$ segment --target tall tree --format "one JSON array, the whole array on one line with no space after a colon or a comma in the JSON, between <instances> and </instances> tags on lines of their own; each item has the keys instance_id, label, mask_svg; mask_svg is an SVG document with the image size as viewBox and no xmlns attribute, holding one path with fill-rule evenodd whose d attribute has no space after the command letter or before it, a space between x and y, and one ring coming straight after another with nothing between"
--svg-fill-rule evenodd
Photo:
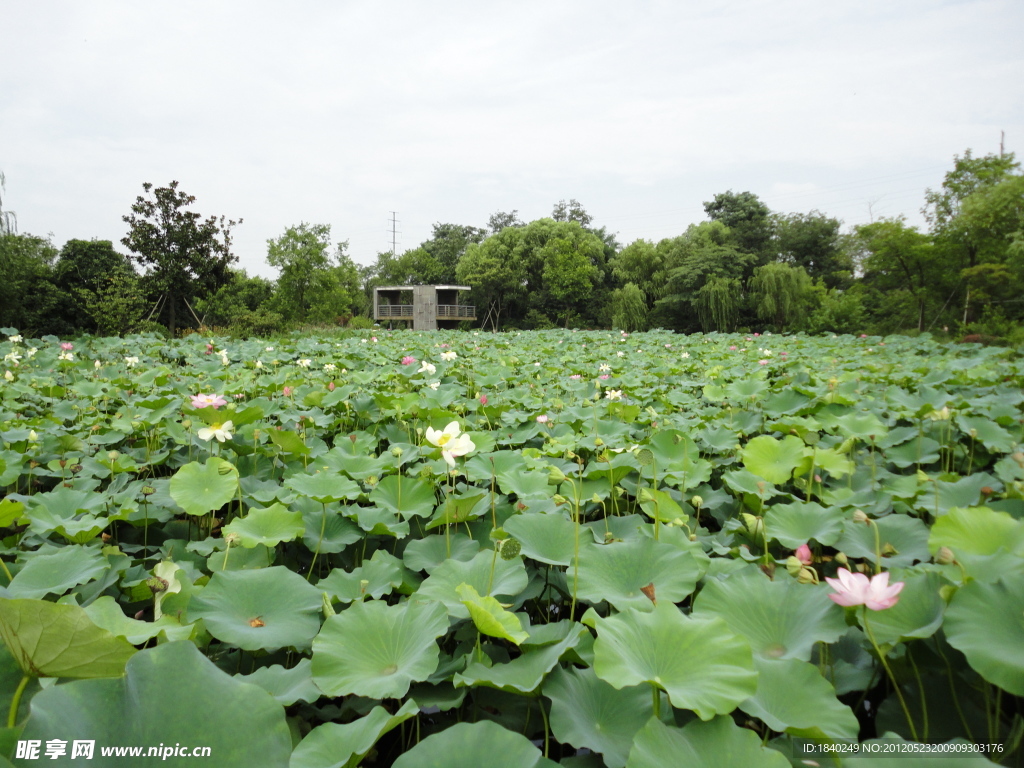
<instances>
[{"instance_id":1,"label":"tall tree","mask_svg":"<svg viewBox=\"0 0 1024 768\"><path fill-rule=\"evenodd\" d=\"M181 303L189 305L189 300L212 293L229 278L228 266L238 260L231 252L231 229L242 222L213 217L204 220L198 212L187 210L196 198L178 190L178 181L173 181L166 187L155 187L150 183L144 183L143 188L149 197L139 195L131 208L132 213L123 217L130 231L121 241L133 254L132 259L147 271L146 280L162 302L161 315L173 336L176 332Z\"/></svg>"},{"instance_id":2,"label":"tall tree","mask_svg":"<svg viewBox=\"0 0 1024 768\"><path fill-rule=\"evenodd\" d=\"M563 199L554 205L551 218L557 222L565 222L574 221L580 224L584 228L589 228L593 220L591 216L576 199L571 199L567 202Z\"/></svg>"},{"instance_id":3,"label":"tall tree","mask_svg":"<svg viewBox=\"0 0 1024 768\"><path fill-rule=\"evenodd\" d=\"M841 247L840 231L841 223L837 218L827 216L817 211L805 214L797 213L774 216L775 248L781 261L802 267L811 278L823 281L828 288L841 287L852 277L852 263Z\"/></svg>"},{"instance_id":4,"label":"tall tree","mask_svg":"<svg viewBox=\"0 0 1024 768\"><path fill-rule=\"evenodd\" d=\"M755 304L757 316L762 319L774 324L776 331L784 331L802 314L806 313L812 290L812 281L802 266L796 266L775 262L754 269L754 274L749 283L750 292Z\"/></svg>"},{"instance_id":5,"label":"tall tree","mask_svg":"<svg viewBox=\"0 0 1024 768\"><path fill-rule=\"evenodd\" d=\"M331 259L330 224L301 224L288 228L279 238L268 240L267 263L280 270L274 302L275 309L287 320L294 322L329 322L351 313L353 307L360 303L358 286L352 287L352 264L346 253L347 242L338 243L335 261Z\"/></svg>"},{"instance_id":6,"label":"tall tree","mask_svg":"<svg viewBox=\"0 0 1024 768\"><path fill-rule=\"evenodd\" d=\"M526 225L519 219L518 210L515 209L509 212L497 211L489 217L488 224L488 234L495 234L508 227L521 227Z\"/></svg>"},{"instance_id":7,"label":"tall tree","mask_svg":"<svg viewBox=\"0 0 1024 768\"><path fill-rule=\"evenodd\" d=\"M434 223L432 238L422 243L420 247L428 253L440 265L441 273L437 282L442 283L449 283L455 280L456 268L459 260L465 252L469 244L481 242L486 235L485 231L476 227L453 224Z\"/></svg>"},{"instance_id":8,"label":"tall tree","mask_svg":"<svg viewBox=\"0 0 1024 768\"><path fill-rule=\"evenodd\" d=\"M735 193L730 190L724 193L716 194L712 200L704 202L705 212L712 221L719 222L728 227L736 244L740 249L758 256L761 261L767 261L773 232L770 209L757 195L748 191Z\"/></svg>"},{"instance_id":9,"label":"tall tree","mask_svg":"<svg viewBox=\"0 0 1024 768\"><path fill-rule=\"evenodd\" d=\"M866 252L861 265L864 285L874 291L882 325L892 331L914 327L919 331L924 330L927 308L939 309L942 305L940 298L943 281L957 275L950 275L941 261L929 236L906 224L902 218L884 219L856 227L855 236ZM910 308L909 317L901 318L901 304Z\"/></svg>"},{"instance_id":10,"label":"tall tree","mask_svg":"<svg viewBox=\"0 0 1024 768\"><path fill-rule=\"evenodd\" d=\"M133 331L132 322L125 322L125 317L135 321L134 312L137 307L144 305L144 298L140 295L138 278L128 257L116 251L111 241L71 239L65 243L54 266L53 279L57 286L71 297L63 313L69 325L91 332L108 333ZM113 318L108 321L103 316L108 309ZM135 298L124 300L126 293L133 293ZM125 307L129 307L131 311L125 313Z\"/></svg>"},{"instance_id":11,"label":"tall tree","mask_svg":"<svg viewBox=\"0 0 1024 768\"><path fill-rule=\"evenodd\" d=\"M471 244L457 267L457 281L473 287L472 298L478 306L477 315L480 319L482 328L490 325L492 330L498 331L509 310L522 301L526 290L526 266L523 259L517 257L525 228L507 227L478 244Z\"/></svg>"}]
</instances>

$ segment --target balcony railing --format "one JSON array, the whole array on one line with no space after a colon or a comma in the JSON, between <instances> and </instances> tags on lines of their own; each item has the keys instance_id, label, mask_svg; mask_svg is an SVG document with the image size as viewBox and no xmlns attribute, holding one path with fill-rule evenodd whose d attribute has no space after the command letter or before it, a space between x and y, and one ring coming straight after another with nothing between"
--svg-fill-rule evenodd
<instances>
[{"instance_id":1,"label":"balcony railing","mask_svg":"<svg viewBox=\"0 0 1024 768\"><path fill-rule=\"evenodd\" d=\"M384 318L395 318L408 317L410 318L414 316L414 305L383 304L377 306L377 317Z\"/></svg>"},{"instance_id":2,"label":"balcony railing","mask_svg":"<svg viewBox=\"0 0 1024 768\"><path fill-rule=\"evenodd\" d=\"M476 307L471 305L437 305L437 318L476 319Z\"/></svg>"}]
</instances>

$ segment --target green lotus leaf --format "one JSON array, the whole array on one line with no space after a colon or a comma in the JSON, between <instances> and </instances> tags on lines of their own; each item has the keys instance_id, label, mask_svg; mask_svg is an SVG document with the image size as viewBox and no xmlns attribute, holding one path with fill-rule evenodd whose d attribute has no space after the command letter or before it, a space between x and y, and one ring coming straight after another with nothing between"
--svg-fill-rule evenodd
<instances>
[{"instance_id":1,"label":"green lotus leaf","mask_svg":"<svg viewBox=\"0 0 1024 768\"><path fill-rule=\"evenodd\" d=\"M732 711L740 703L755 694L757 678L749 643L731 631L723 620L686 617L674 604L661 602L649 613L628 609L607 619L591 618L598 637L594 645L594 670L599 677L619 689L643 683L653 684L667 692L673 707L693 710L704 720Z\"/></svg>"},{"instance_id":2,"label":"green lotus leaf","mask_svg":"<svg viewBox=\"0 0 1024 768\"><path fill-rule=\"evenodd\" d=\"M420 586L416 593L417 599L441 601L453 618L469 619L470 615L468 609L462 602L456 588L463 583L470 585L480 594L495 597L507 602L526 588L528 580L525 564L520 556L510 561L495 557L493 550L481 550L469 561L448 560L437 567Z\"/></svg>"},{"instance_id":3,"label":"green lotus leaf","mask_svg":"<svg viewBox=\"0 0 1024 768\"><path fill-rule=\"evenodd\" d=\"M354 603L342 612L328 618L313 643L312 667L314 683L329 696L337 696L353 694L378 699L404 697L411 683L427 679L437 667L440 655L436 639L448 632L448 618L442 604L435 602L408 602L394 606L374 600Z\"/></svg>"},{"instance_id":4,"label":"green lotus leaf","mask_svg":"<svg viewBox=\"0 0 1024 768\"><path fill-rule=\"evenodd\" d=\"M555 768L558 764L543 757L539 749L526 738L491 721L484 720L474 723L459 723L426 738L396 760L393 768L486 768Z\"/></svg>"},{"instance_id":5,"label":"green lotus leaf","mask_svg":"<svg viewBox=\"0 0 1024 768\"><path fill-rule=\"evenodd\" d=\"M509 518L503 526L506 531L520 542L523 554L539 562L559 566L568 566L573 558L575 543L575 526L571 520L559 513L547 514L533 512L515 515Z\"/></svg>"},{"instance_id":6,"label":"green lotus leaf","mask_svg":"<svg viewBox=\"0 0 1024 768\"><path fill-rule=\"evenodd\" d=\"M292 431L272 429L266 432L272 443L283 453L289 453L298 456L307 456L311 453L309 448L298 434Z\"/></svg>"},{"instance_id":7,"label":"green lotus leaf","mask_svg":"<svg viewBox=\"0 0 1024 768\"><path fill-rule=\"evenodd\" d=\"M0 636L24 674L36 677L93 678L112 677L124 674L125 664L136 651L128 642L95 625L83 609L75 605L51 603L46 601L27 599L0 599Z\"/></svg>"},{"instance_id":8,"label":"green lotus leaf","mask_svg":"<svg viewBox=\"0 0 1024 768\"><path fill-rule=\"evenodd\" d=\"M860 725L852 710L837 699L834 689L813 664L796 659L772 659L756 658L755 663L758 673L758 685L756 695L739 705L741 710L752 716L761 719L771 730L809 738L822 739L857 739Z\"/></svg>"},{"instance_id":9,"label":"green lotus leaf","mask_svg":"<svg viewBox=\"0 0 1024 768\"><path fill-rule=\"evenodd\" d=\"M993 453L1009 453L1015 444L1015 440L1008 432L993 421L987 418L966 416L958 413L956 419L961 429L966 433L977 440Z\"/></svg>"},{"instance_id":10,"label":"green lotus leaf","mask_svg":"<svg viewBox=\"0 0 1024 768\"><path fill-rule=\"evenodd\" d=\"M307 648L320 628L319 615L322 604L322 593L300 576L282 565L255 570L223 571L215 573L207 586L188 603L189 620L203 619L206 628L214 638L246 650L270 650L284 647Z\"/></svg>"},{"instance_id":11,"label":"green lotus leaf","mask_svg":"<svg viewBox=\"0 0 1024 768\"><path fill-rule=\"evenodd\" d=\"M578 595L579 599L594 604L605 600L621 611L628 607L644 611L654 610L654 601L641 590L652 587L654 600L675 603L681 602L692 593L702 573L701 565L690 554L670 544L643 537L635 539L607 544L589 543L580 549Z\"/></svg>"},{"instance_id":12,"label":"green lotus leaf","mask_svg":"<svg viewBox=\"0 0 1024 768\"><path fill-rule=\"evenodd\" d=\"M799 438L789 434L780 440L769 435L760 435L747 442L741 453L743 465L751 472L773 484L782 484L789 480L793 472L802 461L805 449L804 442Z\"/></svg>"},{"instance_id":13,"label":"green lotus leaf","mask_svg":"<svg viewBox=\"0 0 1024 768\"><path fill-rule=\"evenodd\" d=\"M346 724L326 723L315 728L296 746L288 768L343 768L358 765L379 739L389 731L418 714L419 706L414 700L407 700L393 716L382 706L375 706L366 716Z\"/></svg>"},{"instance_id":14,"label":"green lotus leaf","mask_svg":"<svg viewBox=\"0 0 1024 768\"><path fill-rule=\"evenodd\" d=\"M0 499L0 528L8 527L21 517L25 509L25 505L21 502L15 501L9 498Z\"/></svg>"},{"instance_id":15,"label":"green lotus leaf","mask_svg":"<svg viewBox=\"0 0 1024 768\"><path fill-rule=\"evenodd\" d=\"M693 613L695 617L718 617L724 620L732 630L749 642L755 654L769 659L786 658L809 660L815 642L835 642L847 629L843 612L828 598L829 588L824 585L800 584L793 579L768 580L759 570L748 567L724 580L708 580L696 599Z\"/></svg>"},{"instance_id":16,"label":"green lotus leaf","mask_svg":"<svg viewBox=\"0 0 1024 768\"><path fill-rule=\"evenodd\" d=\"M625 764L636 734L652 716L652 697L648 686L644 685L617 689L599 678L591 668L556 669L545 684L544 693L551 700L550 723L551 731L558 741L580 748L586 748L602 754L604 764L609 768L622 768Z\"/></svg>"},{"instance_id":17,"label":"green lotus leaf","mask_svg":"<svg viewBox=\"0 0 1024 768\"><path fill-rule=\"evenodd\" d=\"M1001 548L1024 557L1024 522L1015 519L1007 513L994 511L987 507L963 508L951 508L947 514L937 519L931 529L928 542L929 551L934 554L942 547L948 547L956 554L995 555Z\"/></svg>"},{"instance_id":18,"label":"green lotus leaf","mask_svg":"<svg viewBox=\"0 0 1024 768\"><path fill-rule=\"evenodd\" d=\"M788 549L795 549L809 541L814 540L825 546L833 546L842 534L844 513L840 507L824 507L815 502L798 502L786 504L776 504L769 507L764 516L764 526L769 539L775 540Z\"/></svg>"},{"instance_id":19,"label":"green lotus leaf","mask_svg":"<svg viewBox=\"0 0 1024 768\"><path fill-rule=\"evenodd\" d=\"M311 552L332 553L342 552L350 544L363 539L364 533L356 524L331 507L327 508L311 499L300 497L293 506L301 512L304 526L303 543Z\"/></svg>"},{"instance_id":20,"label":"green lotus leaf","mask_svg":"<svg viewBox=\"0 0 1024 768\"><path fill-rule=\"evenodd\" d=\"M249 675L234 675L238 680L256 685L265 690L284 706L289 706L298 701L314 702L323 695L312 681L311 662L310 658L303 658L291 669L278 665L259 668Z\"/></svg>"},{"instance_id":21,"label":"green lotus leaf","mask_svg":"<svg viewBox=\"0 0 1024 768\"><path fill-rule=\"evenodd\" d=\"M692 768L789 768L790 762L782 753L763 746L759 737L752 730L738 727L730 717L717 717L709 722L693 721L681 729L668 726L652 717L638 733L625 768L664 768L668 766L686 766Z\"/></svg>"},{"instance_id":22,"label":"green lotus leaf","mask_svg":"<svg viewBox=\"0 0 1024 768\"><path fill-rule=\"evenodd\" d=\"M882 551L882 566L884 570L890 567L908 567L919 561L929 560L929 528L921 519L901 514L893 514L874 520L873 524L858 523L850 519L844 520L844 534L834 546L851 558L864 558L873 564L877 561L874 525L878 527L879 540Z\"/></svg>"},{"instance_id":23,"label":"green lotus leaf","mask_svg":"<svg viewBox=\"0 0 1024 768\"><path fill-rule=\"evenodd\" d=\"M1017 696L1024 696L1024 573L1017 572L991 584L972 580L956 591L947 609L943 628L949 644L964 653L968 662L983 678Z\"/></svg>"},{"instance_id":24,"label":"green lotus leaf","mask_svg":"<svg viewBox=\"0 0 1024 768\"><path fill-rule=\"evenodd\" d=\"M61 739L96 741L96 758L100 758L98 747L176 745L201 746L210 748L209 758L220 768L249 768L255 761L264 768L287 768L293 744L282 706L261 688L234 680L215 666L190 641L178 641L139 652L128 662L124 678L73 681L41 691L32 700L30 717L20 738L46 740L59 733ZM195 766L197 758L172 756L150 761L165 766Z\"/></svg>"},{"instance_id":25,"label":"green lotus leaf","mask_svg":"<svg viewBox=\"0 0 1024 768\"><path fill-rule=\"evenodd\" d=\"M868 442L882 440L888 433L888 429L875 414L867 412L854 412L835 417L835 424L840 434L845 438L854 438Z\"/></svg>"},{"instance_id":26,"label":"green lotus leaf","mask_svg":"<svg viewBox=\"0 0 1024 768\"><path fill-rule=\"evenodd\" d=\"M508 640L518 645L528 637L528 633L523 631L520 619L513 613L507 611L497 599L489 596L482 597L472 585L463 583L456 587L456 591L466 607L475 626L483 634Z\"/></svg>"},{"instance_id":27,"label":"green lotus leaf","mask_svg":"<svg viewBox=\"0 0 1024 768\"><path fill-rule=\"evenodd\" d=\"M7 588L9 596L17 598L41 598L49 594L59 595L71 588L91 581L109 569L110 565L97 549L83 546L68 545L55 550L45 551L32 555L26 564L15 576Z\"/></svg>"},{"instance_id":28,"label":"green lotus leaf","mask_svg":"<svg viewBox=\"0 0 1024 768\"><path fill-rule=\"evenodd\" d=\"M239 538L239 543L246 548L252 548L261 544L272 548L283 541L291 541L303 535L305 528L301 512L291 511L279 502L263 509L250 509L245 517L237 518L223 528L223 535L236 534Z\"/></svg>"},{"instance_id":29,"label":"green lotus leaf","mask_svg":"<svg viewBox=\"0 0 1024 768\"><path fill-rule=\"evenodd\" d=\"M455 686L466 686L483 685L514 693L531 693L537 690L544 681L545 676L555 668L566 651L576 647L584 636L590 637L588 629L575 622L569 634L557 642L530 649L524 644L527 649L523 654L507 663L500 663L489 666L474 658L463 671L455 674L454 680Z\"/></svg>"},{"instance_id":30,"label":"green lotus leaf","mask_svg":"<svg viewBox=\"0 0 1024 768\"><path fill-rule=\"evenodd\" d=\"M390 475L380 480L369 496L370 501L379 507L407 519L412 516L427 517L432 516L436 504L435 491L433 486L421 479L404 477L400 475Z\"/></svg>"},{"instance_id":31,"label":"green lotus leaf","mask_svg":"<svg viewBox=\"0 0 1024 768\"><path fill-rule=\"evenodd\" d=\"M347 603L367 597L378 599L391 592L403 583L403 565L401 560L381 549L374 552L371 558L363 561L363 565L350 571L335 568L328 576L317 583L317 589L327 593L334 599Z\"/></svg>"},{"instance_id":32,"label":"green lotus leaf","mask_svg":"<svg viewBox=\"0 0 1024 768\"><path fill-rule=\"evenodd\" d=\"M328 471L320 471L313 474L295 474L283 482L285 486L320 503L329 503L336 502L346 499L356 499L361 495L362 491L358 484L349 478L341 474Z\"/></svg>"},{"instance_id":33,"label":"green lotus leaf","mask_svg":"<svg viewBox=\"0 0 1024 768\"><path fill-rule=\"evenodd\" d=\"M154 622L142 621L127 617L117 601L108 595L103 595L84 608L84 609L94 624L116 636L123 637L132 645L140 645L164 632L168 640L188 639L194 628L190 625L183 626L170 616L162 616Z\"/></svg>"},{"instance_id":34,"label":"green lotus leaf","mask_svg":"<svg viewBox=\"0 0 1024 768\"><path fill-rule=\"evenodd\" d=\"M403 556L404 566L413 571L424 571L430 574L439 566L449 560L468 561L472 560L480 550L480 544L463 533L452 532L449 538L439 535L410 541L406 547Z\"/></svg>"},{"instance_id":35,"label":"green lotus leaf","mask_svg":"<svg viewBox=\"0 0 1024 768\"><path fill-rule=\"evenodd\" d=\"M946 605L939 591L947 583L938 572L894 571L890 573L890 583L904 582L904 586L900 592L898 602L888 609L871 612L869 620L874 637L880 644L895 643L899 641L929 637L935 633L942 624Z\"/></svg>"},{"instance_id":36,"label":"green lotus leaf","mask_svg":"<svg viewBox=\"0 0 1024 768\"><path fill-rule=\"evenodd\" d=\"M170 497L188 513L194 515L203 515L218 510L234 498L238 490L239 477L237 469L226 460L215 457L209 457L204 464L193 461L181 467L170 480Z\"/></svg>"}]
</instances>

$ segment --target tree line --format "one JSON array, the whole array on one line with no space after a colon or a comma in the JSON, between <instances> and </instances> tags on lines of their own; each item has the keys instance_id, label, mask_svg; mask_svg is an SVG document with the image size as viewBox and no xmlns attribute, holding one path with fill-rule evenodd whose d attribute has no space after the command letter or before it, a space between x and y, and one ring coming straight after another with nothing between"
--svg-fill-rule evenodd
<instances>
[{"instance_id":1,"label":"tree line","mask_svg":"<svg viewBox=\"0 0 1024 768\"><path fill-rule=\"evenodd\" d=\"M357 265L347 253L348 242L332 242L330 225L299 223L268 242L266 260L279 273L273 281L240 270L231 248L231 231L242 222L198 215L176 181L164 188L147 184L123 220L129 226L120 251L109 241L71 239L59 250L47 239L16 232L16 219L0 205L0 324L38 334L115 333L141 329L173 333L210 326L238 335L266 335L308 325L368 326L373 288L378 285L459 283L470 286L480 325L488 329L611 328L635 331L658 327L683 332L753 330L784 332L885 333L939 331L1024 342L1024 176L1013 154L974 157L970 150L955 158L940 187L925 192L923 231L900 217L884 218L843 231L842 222L821 212L775 213L753 192L723 191L704 203L707 220L689 226L680 235L658 241L640 239L623 246L575 200L557 202L550 217L523 223L516 211L495 213L483 227L438 222L428 240L402 253L381 252L370 266Z\"/></svg>"}]
</instances>

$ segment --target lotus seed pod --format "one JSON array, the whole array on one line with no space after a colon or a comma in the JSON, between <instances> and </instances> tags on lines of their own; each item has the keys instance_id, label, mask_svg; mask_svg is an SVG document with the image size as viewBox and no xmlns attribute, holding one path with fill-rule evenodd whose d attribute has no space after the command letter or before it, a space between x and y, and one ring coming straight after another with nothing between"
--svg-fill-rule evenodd
<instances>
[{"instance_id":1,"label":"lotus seed pod","mask_svg":"<svg viewBox=\"0 0 1024 768\"><path fill-rule=\"evenodd\" d=\"M690 500L691 505L696 508L700 508L703 504L703 498L698 495L693 495Z\"/></svg>"},{"instance_id":2,"label":"lotus seed pod","mask_svg":"<svg viewBox=\"0 0 1024 768\"><path fill-rule=\"evenodd\" d=\"M500 551L500 555L503 560L509 561L515 559L521 553L521 545L515 538L507 538L501 544Z\"/></svg>"},{"instance_id":3,"label":"lotus seed pod","mask_svg":"<svg viewBox=\"0 0 1024 768\"><path fill-rule=\"evenodd\" d=\"M399 458L403 455L404 452L402 448L398 446L393 446L390 451L394 457Z\"/></svg>"},{"instance_id":4,"label":"lotus seed pod","mask_svg":"<svg viewBox=\"0 0 1024 768\"><path fill-rule=\"evenodd\" d=\"M637 452L637 461L643 466L651 466L654 462L654 455L652 451L646 447Z\"/></svg>"},{"instance_id":5,"label":"lotus seed pod","mask_svg":"<svg viewBox=\"0 0 1024 768\"><path fill-rule=\"evenodd\" d=\"M158 594L167 590L169 585L168 581L162 578L156 576L152 576L145 582L146 584L154 594Z\"/></svg>"},{"instance_id":6,"label":"lotus seed pod","mask_svg":"<svg viewBox=\"0 0 1024 768\"><path fill-rule=\"evenodd\" d=\"M599 438L595 438L595 446L599 447L604 445L604 443L603 439Z\"/></svg>"}]
</instances>

